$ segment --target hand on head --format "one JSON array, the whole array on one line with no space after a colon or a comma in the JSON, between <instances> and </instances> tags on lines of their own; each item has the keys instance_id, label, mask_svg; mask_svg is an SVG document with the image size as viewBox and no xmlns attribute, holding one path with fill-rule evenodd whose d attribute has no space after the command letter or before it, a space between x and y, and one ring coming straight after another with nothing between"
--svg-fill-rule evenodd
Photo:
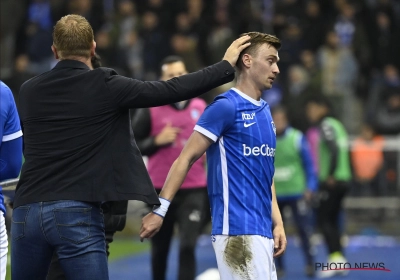
<instances>
[{"instance_id":1,"label":"hand on head","mask_svg":"<svg viewBox=\"0 0 400 280\"><path fill-rule=\"evenodd\" d=\"M251 44L250 42L246 42L250 39L250 36L246 35L235 40L228 48L223 58L223 60L227 60L233 67L235 66L241 52Z\"/></svg>"}]
</instances>

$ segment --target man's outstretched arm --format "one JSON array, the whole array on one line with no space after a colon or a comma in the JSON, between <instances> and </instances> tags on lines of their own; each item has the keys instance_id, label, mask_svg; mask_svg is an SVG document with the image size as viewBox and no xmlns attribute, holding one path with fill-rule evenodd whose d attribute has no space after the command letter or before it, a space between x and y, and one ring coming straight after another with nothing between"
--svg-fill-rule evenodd
<instances>
[{"instance_id":1,"label":"man's outstretched arm","mask_svg":"<svg viewBox=\"0 0 400 280\"><path fill-rule=\"evenodd\" d=\"M144 82L117 75L112 75L106 80L106 84L110 89L117 107L122 108L142 108L159 106L173 103L184 100L190 99L200 95L216 87L224 84L233 80L235 71L234 67L241 51L250 45L247 41L251 38L248 36L244 36L233 41L226 51L222 61L193 73L187 74L164 81Z\"/></svg>"},{"instance_id":2,"label":"man's outstretched arm","mask_svg":"<svg viewBox=\"0 0 400 280\"><path fill-rule=\"evenodd\" d=\"M196 131L194 131L182 151L179 157L175 161L171 167L162 190L159 195L162 203L161 207L162 209L165 202L169 205L169 203L174 197L176 193L179 189L192 165L201 157L213 142L211 139ZM145 238L150 238L156 234L161 228L163 221L163 216L159 211L154 211L143 217L140 233L141 242ZM167 208L162 210L166 212Z\"/></svg>"}]
</instances>

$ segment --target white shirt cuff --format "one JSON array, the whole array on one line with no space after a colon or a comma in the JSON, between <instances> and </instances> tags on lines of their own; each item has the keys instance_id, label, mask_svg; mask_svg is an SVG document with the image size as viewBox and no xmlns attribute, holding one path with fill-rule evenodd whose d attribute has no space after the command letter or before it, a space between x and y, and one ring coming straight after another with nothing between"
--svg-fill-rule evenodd
<instances>
[{"instance_id":1,"label":"white shirt cuff","mask_svg":"<svg viewBox=\"0 0 400 280\"><path fill-rule=\"evenodd\" d=\"M202 127L198 125L195 125L194 130L200 133L209 138L213 141L216 142L218 138L218 137L209 131Z\"/></svg>"}]
</instances>

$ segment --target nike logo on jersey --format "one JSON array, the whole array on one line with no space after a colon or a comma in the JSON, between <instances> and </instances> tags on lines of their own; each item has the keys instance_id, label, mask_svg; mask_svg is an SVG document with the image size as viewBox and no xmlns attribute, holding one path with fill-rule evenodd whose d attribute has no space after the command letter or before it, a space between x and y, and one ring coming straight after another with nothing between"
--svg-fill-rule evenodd
<instances>
[{"instance_id":1,"label":"nike logo on jersey","mask_svg":"<svg viewBox=\"0 0 400 280\"><path fill-rule=\"evenodd\" d=\"M246 127L246 128L251 126L252 125L256 123L257 122L252 122L254 123L244 123L244 127Z\"/></svg>"}]
</instances>

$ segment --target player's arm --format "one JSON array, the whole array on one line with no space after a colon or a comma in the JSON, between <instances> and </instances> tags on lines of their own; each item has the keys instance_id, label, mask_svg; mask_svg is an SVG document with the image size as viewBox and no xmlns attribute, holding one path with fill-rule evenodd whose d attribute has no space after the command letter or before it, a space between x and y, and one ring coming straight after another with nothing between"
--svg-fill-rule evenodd
<instances>
[{"instance_id":1,"label":"player's arm","mask_svg":"<svg viewBox=\"0 0 400 280\"><path fill-rule=\"evenodd\" d=\"M211 144L216 142L221 135L234 123L236 110L232 102L227 98L218 98L207 107L194 128L195 131L188 140L177 160L173 163L163 188L160 194L160 198L161 206L156 209L151 213L144 217L142 221L142 227L140 233L141 240L154 236L159 230L162 224L165 215L168 209L170 202L173 198L184 180L190 168L196 160L202 156Z\"/></svg>"},{"instance_id":2,"label":"player's arm","mask_svg":"<svg viewBox=\"0 0 400 280\"><path fill-rule=\"evenodd\" d=\"M0 181L10 179L17 178L20 172L22 164L22 137L18 137L18 138L8 141L1 143L0 150Z\"/></svg>"},{"instance_id":3,"label":"player's arm","mask_svg":"<svg viewBox=\"0 0 400 280\"><path fill-rule=\"evenodd\" d=\"M273 226L274 246L275 248L274 257L278 257L283 254L286 248L287 244L286 236L285 234L282 217L279 209L276 197L275 186L273 181L271 188L272 192L272 220Z\"/></svg>"},{"instance_id":4,"label":"player's arm","mask_svg":"<svg viewBox=\"0 0 400 280\"><path fill-rule=\"evenodd\" d=\"M194 131L188 140L180 155L173 164L168 174L166 181L162 190L160 193L161 206L160 207L143 218L142 225L140 232L141 241L144 238L150 238L156 234L160 229L170 201L172 200L182 184L187 175L187 174L191 167L205 152L213 142L211 139L196 131Z\"/></svg>"}]
</instances>

